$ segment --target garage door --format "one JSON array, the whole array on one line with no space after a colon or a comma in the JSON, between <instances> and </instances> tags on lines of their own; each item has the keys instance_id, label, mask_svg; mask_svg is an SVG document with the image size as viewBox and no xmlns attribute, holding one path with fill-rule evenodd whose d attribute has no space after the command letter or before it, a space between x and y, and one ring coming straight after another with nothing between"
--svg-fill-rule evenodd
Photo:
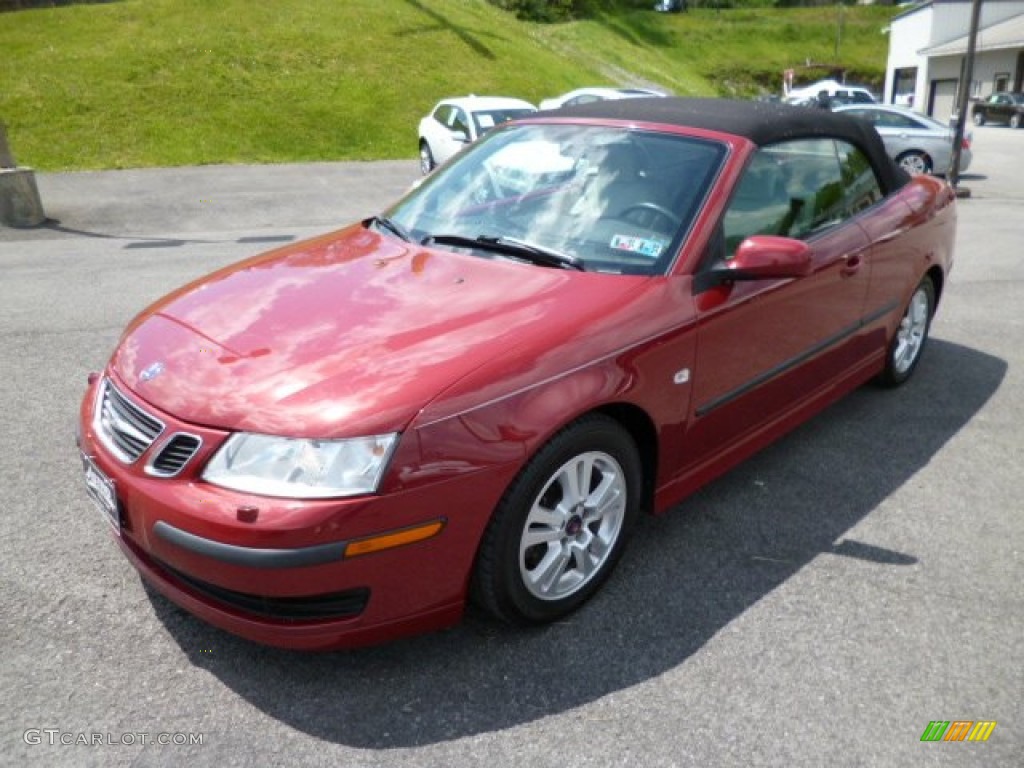
<instances>
[{"instance_id":1,"label":"garage door","mask_svg":"<svg viewBox=\"0 0 1024 768\"><path fill-rule=\"evenodd\" d=\"M947 123L955 111L958 82L955 78L951 80L936 80L932 82L929 114L940 122Z\"/></svg>"}]
</instances>

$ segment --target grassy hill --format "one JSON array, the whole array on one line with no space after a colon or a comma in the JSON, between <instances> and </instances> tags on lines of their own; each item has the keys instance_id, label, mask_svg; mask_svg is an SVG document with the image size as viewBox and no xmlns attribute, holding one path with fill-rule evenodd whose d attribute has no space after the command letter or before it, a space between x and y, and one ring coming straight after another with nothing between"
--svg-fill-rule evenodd
<instances>
[{"instance_id":1,"label":"grassy hill","mask_svg":"<svg viewBox=\"0 0 1024 768\"><path fill-rule=\"evenodd\" d=\"M552 25L524 23L482 0L217 0L126 0L0 14L0 119L5 122L18 162L46 170L110 168L218 163L397 158L414 156L416 122L440 97L470 93L512 95L535 101L581 85L649 83L681 95L749 95L780 88L782 70L808 61L845 66L857 80L880 80L889 40L881 32L894 10L872 7L781 9L694 10L686 14L659 14L648 11L609 12L591 20ZM836 58L837 29L842 30ZM807 70L808 80L821 73Z\"/></svg>"}]
</instances>

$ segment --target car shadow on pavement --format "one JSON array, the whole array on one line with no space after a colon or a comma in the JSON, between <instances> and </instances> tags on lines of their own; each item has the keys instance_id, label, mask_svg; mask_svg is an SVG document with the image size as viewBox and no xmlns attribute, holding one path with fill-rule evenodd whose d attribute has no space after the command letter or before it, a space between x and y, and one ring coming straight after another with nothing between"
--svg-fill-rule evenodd
<instances>
[{"instance_id":1,"label":"car shadow on pavement","mask_svg":"<svg viewBox=\"0 0 1024 768\"><path fill-rule=\"evenodd\" d=\"M847 538L845 533L906 483L965 426L999 388L1008 369L1005 361L960 345L933 338L913 381L894 391L865 386L692 497L667 516L644 520L615 576L588 606L562 623L534 630L505 628L472 613L456 628L375 648L323 654L305 654L261 647L212 628L149 590L156 615L192 661L262 712L314 737L358 748L380 749L418 746L505 729L576 708L657 677L683 663L730 623L820 555L860 558L876 565L872 578L897 580L918 561L913 552L901 552Z\"/></svg>"}]
</instances>

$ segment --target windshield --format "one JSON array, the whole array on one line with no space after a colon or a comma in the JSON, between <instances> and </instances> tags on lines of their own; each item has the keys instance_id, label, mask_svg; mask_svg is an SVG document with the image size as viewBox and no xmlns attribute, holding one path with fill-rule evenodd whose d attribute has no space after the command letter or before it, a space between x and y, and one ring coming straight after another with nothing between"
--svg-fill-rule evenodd
<instances>
[{"instance_id":1,"label":"windshield","mask_svg":"<svg viewBox=\"0 0 1024 768\"><path fill-rule=\"evenodd\" d=\"M692 224L726 152L725 144L664 133L597 126L554 124L513 125L497 130L430 176L387 214L390 219L417 241L465 250L486 258L516 258L505 249L483 247L495 241L522 243L556 256L574 268L624 274L662 274L669 268L675 253Z\"/></svg>"},{"instance_id":2,"label":"windshield","mask_svg":"<svg viewBox=\"0 0 1024 768\"><path fill-rule=\"evenodd\" d=\"M530 114L535 110L524 108L520 109L514 108L509 109L498 109L472 112L472 118L475 124L477 135L482 135L494 127L508 121L520 118Z\"/></svg>"}]
</instances>

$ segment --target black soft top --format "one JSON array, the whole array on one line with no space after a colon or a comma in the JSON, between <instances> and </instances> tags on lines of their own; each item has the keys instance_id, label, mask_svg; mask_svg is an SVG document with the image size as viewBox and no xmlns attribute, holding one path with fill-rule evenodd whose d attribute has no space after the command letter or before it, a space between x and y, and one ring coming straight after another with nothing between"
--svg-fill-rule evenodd
<instances>
[{"instance_id":1,"label":"black soft top","mask_svg":"<svg viewBox=\"0 0 1024 768\"><path fill-rule=\"evenodd\" d=\"M580 117L654 123L716 131L743 137L760 146L793 139L812 138L837 138L855 145L863 150L875 168L884 191L889 193L907 183L910 177L889 158L879 135L868 122L822 109L787 105L782 103L700 98L631 98L595 102L539 113L535 116Z\"/></svg>"}]
</instances>

